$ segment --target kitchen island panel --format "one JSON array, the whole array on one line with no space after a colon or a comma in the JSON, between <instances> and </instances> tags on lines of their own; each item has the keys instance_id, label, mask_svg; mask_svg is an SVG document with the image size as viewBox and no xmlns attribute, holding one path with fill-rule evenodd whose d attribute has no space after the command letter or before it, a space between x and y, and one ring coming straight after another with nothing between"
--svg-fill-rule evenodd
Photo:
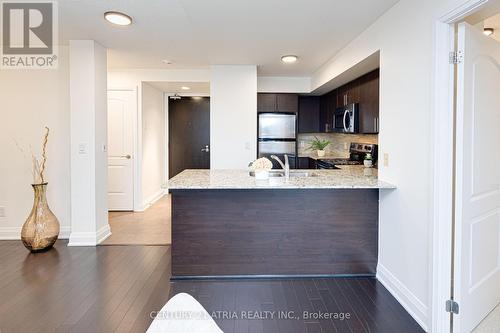
<instances>
[{"instance_id":1,"label":"kitchen island panel","mask_svg":"<svg viewBox=\"0 0 500 333\"><path fill-rule=\"evenodd\" d=\"M174 277L199 276L272 275L375 275L378 251L378 189L332 190L325 189L291 190L263 190L172 190L172 272Z\"/></svg>"}]
</instances>

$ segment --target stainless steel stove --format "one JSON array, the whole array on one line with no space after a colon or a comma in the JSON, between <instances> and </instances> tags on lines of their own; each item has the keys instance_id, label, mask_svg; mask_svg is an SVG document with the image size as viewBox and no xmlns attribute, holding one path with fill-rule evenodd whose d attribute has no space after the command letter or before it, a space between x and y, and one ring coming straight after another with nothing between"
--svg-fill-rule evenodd
<instances>
[{"instance_id":1,"label":"stainless steel stove","mask_svg":"<svg viewBox=\"0 0 500 333\"><path fill-rule=\"evenodd\" d=\"M337 158L333 159L321 159L321 161L336 165L359 165L363 163L362 161L352 160L351 160L347 158Z\"/></svg>"},{"instance_id":2,"label":"stainless steel stove","mask_svg":"<svg viewBox=\"0 0 500 333\"><path fill-rule=\"evenodd\" d=\"M316 163L318 169L336 169L338 165L359 165L363 164L364 159L367 154L371 154L374 162L376 163L377 159L378 146L375 144L355 143L351 143L349 151L349 158L322 159L317 160Z\"/></svg>"}]
</instances>

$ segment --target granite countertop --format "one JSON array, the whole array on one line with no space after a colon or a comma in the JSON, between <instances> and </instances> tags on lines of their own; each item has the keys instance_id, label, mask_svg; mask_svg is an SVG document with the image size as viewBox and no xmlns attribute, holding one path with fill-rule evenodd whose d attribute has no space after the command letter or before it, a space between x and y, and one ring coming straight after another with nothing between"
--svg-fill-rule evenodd
<instances>
[{"instance_id":1,"label":"granite countertop","mask_svg":"<svg viewBox=\"0 0 500 333\"><path fill-rule=\"evenodd\" d=\"M308 177L292 177L287 181L282 177L272 177L267 180L257 180L249 175L248 170L223 170L193 169L185 170L171 179L168 184L169 190L194 189L395 189L395 186L386 182L378 180L376 169L363 167L358 165L340 166L338 170L292 170L290 171L307 172L312 173L316 176Z\"/></svg>"}]
</instances>

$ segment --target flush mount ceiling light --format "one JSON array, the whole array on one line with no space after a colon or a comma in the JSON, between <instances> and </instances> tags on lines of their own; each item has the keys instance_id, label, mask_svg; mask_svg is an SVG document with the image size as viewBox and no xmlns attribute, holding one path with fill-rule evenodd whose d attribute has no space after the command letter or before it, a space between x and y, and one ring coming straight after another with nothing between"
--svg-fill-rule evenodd
<instances>
[{"instance_id":1,"label":"flush mount ceiling light","mask_svg":"<svg viewBox=\"0 0 500 333\"><path fill-rule=\"evenodd\" d=\"M184 90L190 90L190 87L184 86L182 86L181 89Z\"/></svg>"},{"instance_id":2,"label":"flush mount ceiling light","mask_svg":"<svg viewBox=\"0 0 500 333\"><path fill-rule=\"evenodd\" d=\"M494 29L492 28L484 28L483 33L487 36L489 36L493 34L494 33Z\"/></svg>"},{"instance_id":3,"label":"flush mount ceiling light","mask_svg":"<svg viewBox=\"0 0 500 333\"><path fill-rule=\"evenodd\" d=\"M281 61L285 63L293 63L297 61L298 59L299 58L295 55L285 55L281 57Z\"/></svg>"},{"instance_id":4,"label":"flush mount ceiling light","mask_svg":"<svg viewBox=\"0 0 500 333\"><path fill-rule=\"evenodd\" d=\"M163 63L169 65L173 63L171 61L167 59L163 59L162 61Z\"/></svg>"},{"instance_id":5,"label":"flush mount ceiling light","mask_svg":"<svg viewBox=\"0 0 500 333\"><path fill-rule=\"evenodd\" d=\"M132 22L132 18L129 16L123 13L115 11L108 11L104 13L104 18L109 22L116 25L125 26L130 25Z\"/></svg>"}]
</instances>

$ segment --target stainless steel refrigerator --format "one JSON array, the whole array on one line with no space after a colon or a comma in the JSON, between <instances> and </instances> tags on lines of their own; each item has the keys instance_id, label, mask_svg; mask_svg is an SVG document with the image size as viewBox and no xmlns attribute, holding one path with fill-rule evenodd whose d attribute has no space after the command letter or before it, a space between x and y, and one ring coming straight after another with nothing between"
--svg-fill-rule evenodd
<instances>
[{"instance_id":1,"label":"stainless steel refrigerator","mask_svg":"<svg viewBox=\"0 0 500 333\"><path fill-rule=\"evenodd\" d=\"M270 158L270 155L276 155L283 161L284 154L288 154L289 158L290 168L295 168L297 163L296 154L296 146L297 120L295 114L273 113L259 113L258 118L258 157L266 157L272 160L274 168L278 169L282 167L274 160Z\"/></svg>"}]
</instances>

